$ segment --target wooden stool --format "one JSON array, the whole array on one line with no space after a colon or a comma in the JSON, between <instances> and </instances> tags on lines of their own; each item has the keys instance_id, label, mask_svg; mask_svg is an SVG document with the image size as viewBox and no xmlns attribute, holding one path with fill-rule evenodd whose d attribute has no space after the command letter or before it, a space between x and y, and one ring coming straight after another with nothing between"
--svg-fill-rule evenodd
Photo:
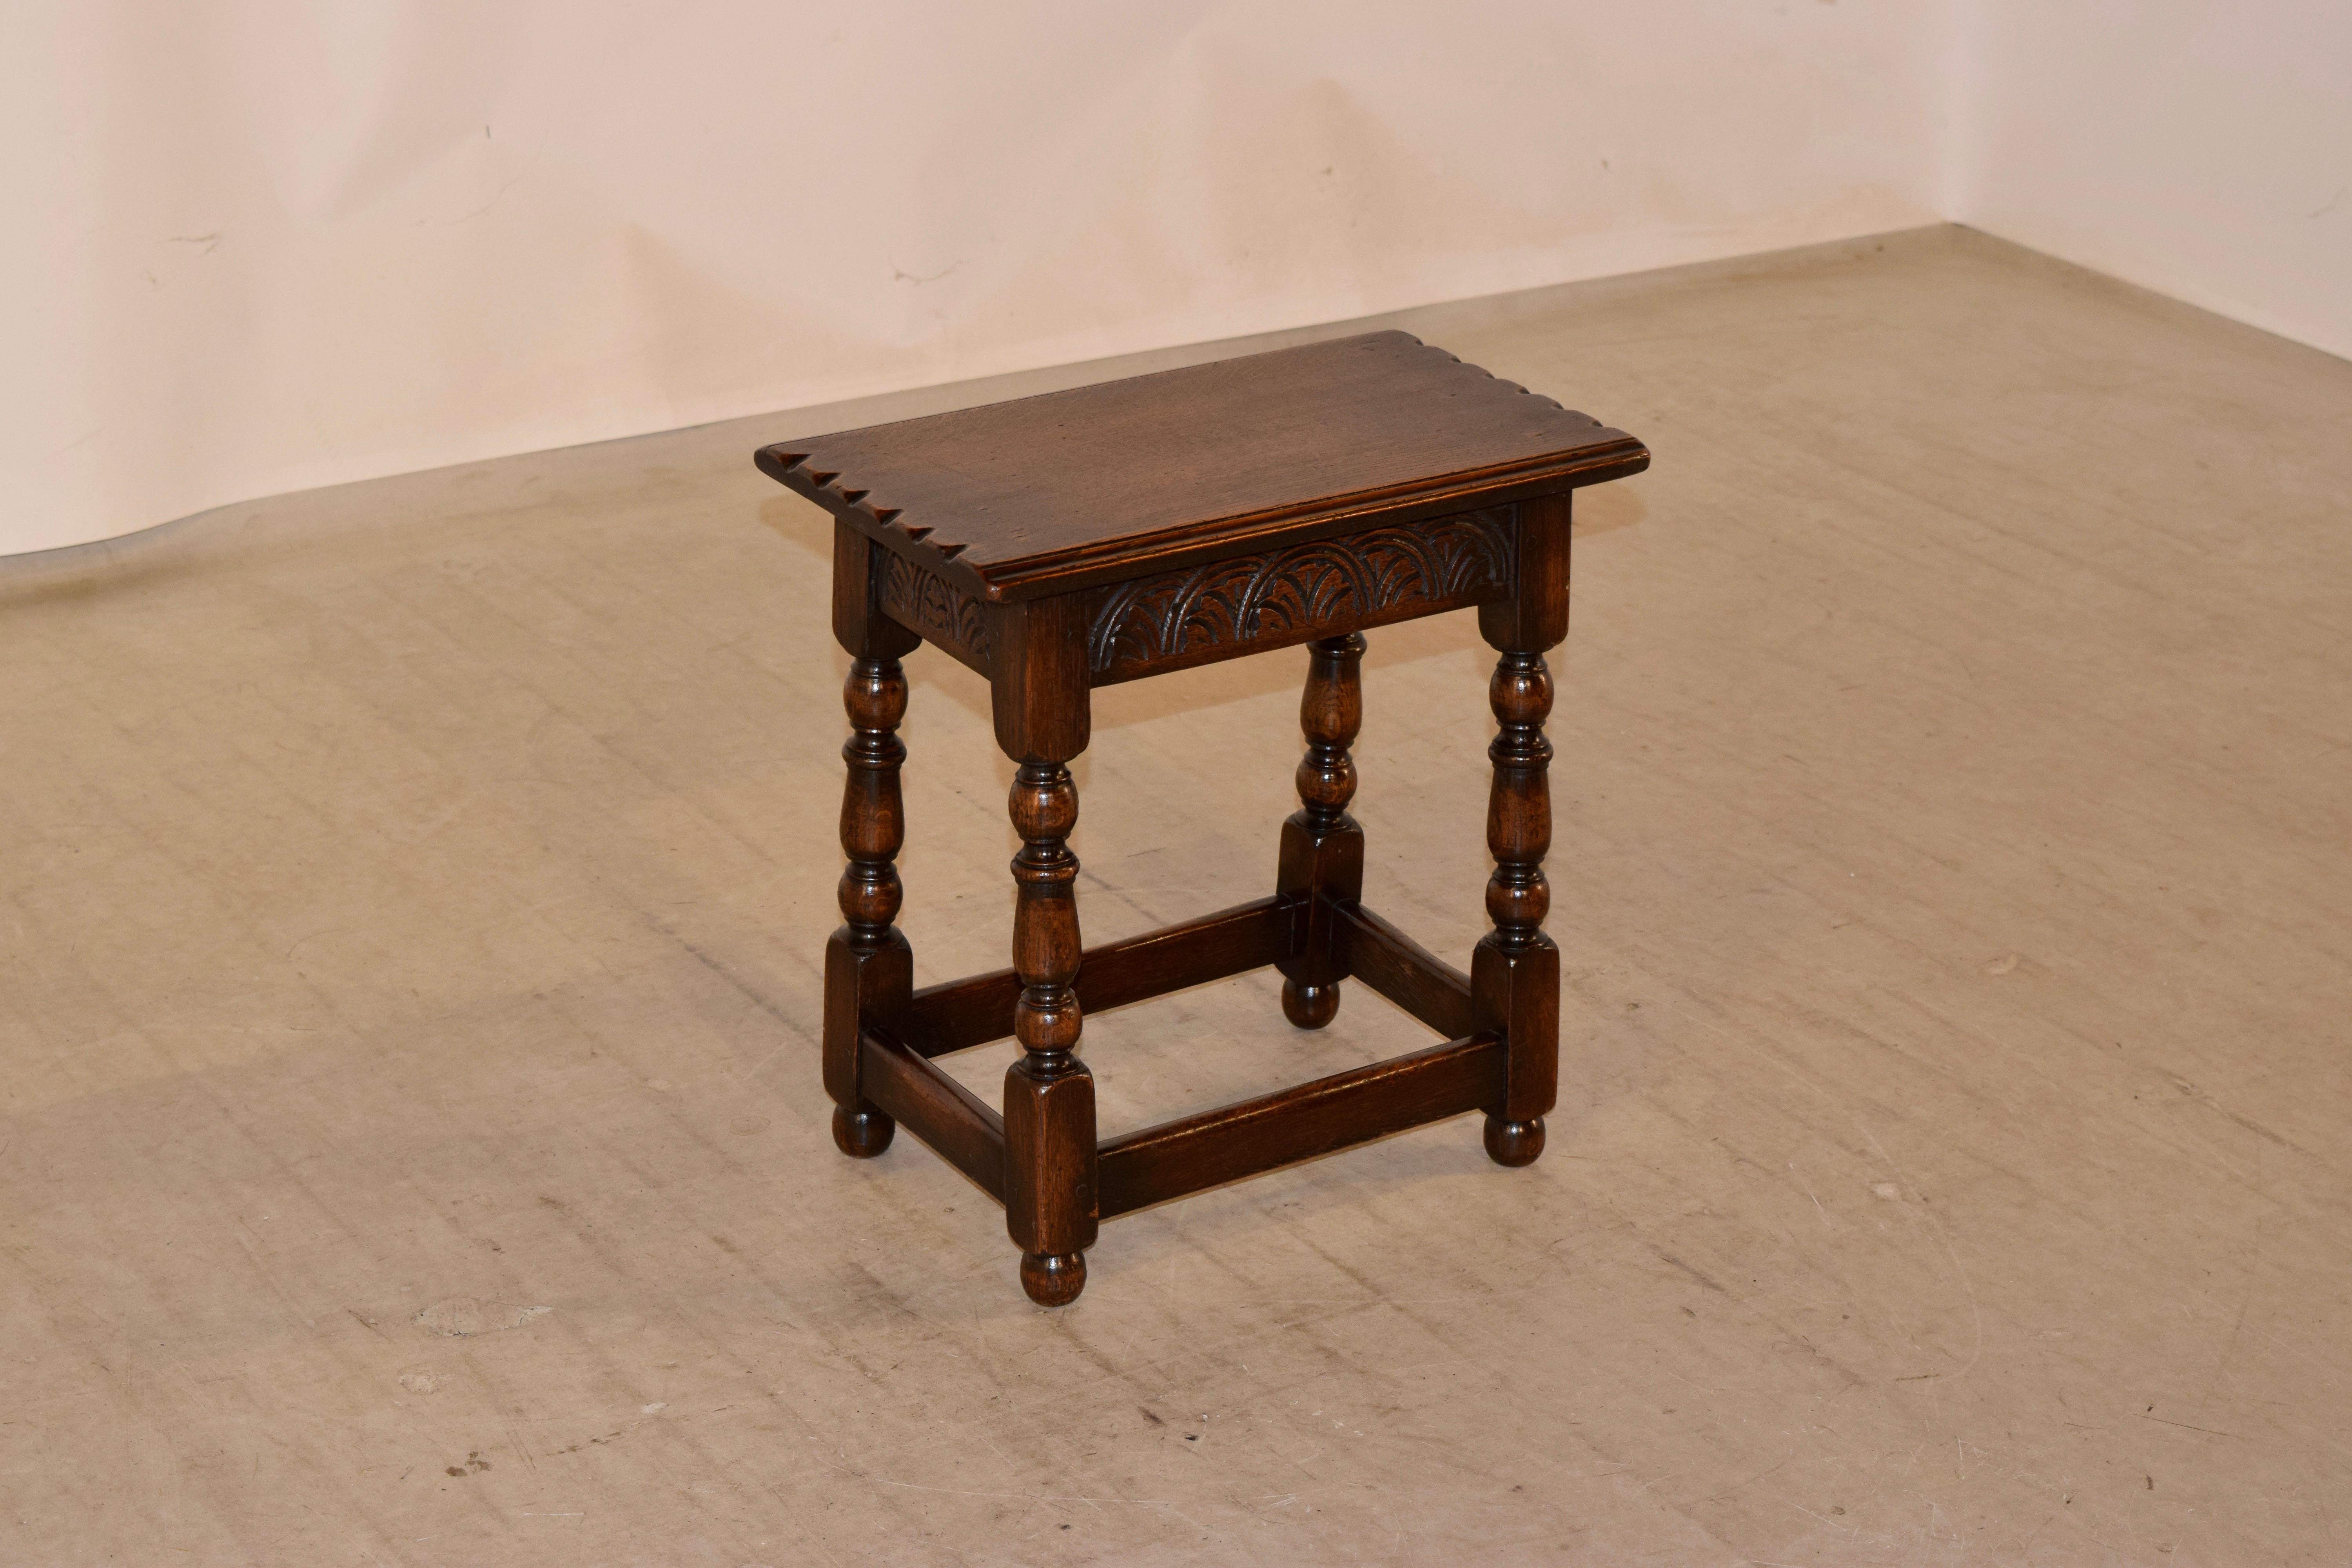
<instances>
[{"instance_id":1,"label":"wooden stool","mask_svg":"<svg viewBox=\"0 0 2352 1568\"><path fill-rule=\"evenodd\" d=\"M1474 1110L1486 1111L1485 1147L1498 1163L1523 1166L1539 1154L1557 1077L1558 950L1546 935L1550 681L1543 655L1567 632L1570 490L1647 468L1639 441L1391 331L765 447L760 468L835 515L833 627L851 663L839 928L827 945L822 1064L838 1147L861 1159L883 1152L899 1123L1003 1204L1028 1296L1051 1307L1078 1296L1099 1220ZM1074 896L1076 794L1066 764L1088 744L1090 688L1309 641L1298 811L1284 824L1273 896L1134 939L1081 952ZM1485 899L1493 923L1465 976L1360 906L1363 834L1350 816L1364 628L1471 606L1499 659L1488 693L1497 721L1487 836L1496 863ZM1282 972L1284 1013L1302 1029L1330 1023L1350 975L1434 1030L1446 1044L1098 1143L1091 1076L1077 1054L1082 1016L1272 964ZM915 989L908 944L892 923L901 905L903 656L926 640L990 679L996 739L1017 765L1009 810L1021 839L1011 969ZM1002 1116L931 1064L934 1058L1010 1036L1025 1050L1006 1075Z\"/></svg>"}]
</instances>

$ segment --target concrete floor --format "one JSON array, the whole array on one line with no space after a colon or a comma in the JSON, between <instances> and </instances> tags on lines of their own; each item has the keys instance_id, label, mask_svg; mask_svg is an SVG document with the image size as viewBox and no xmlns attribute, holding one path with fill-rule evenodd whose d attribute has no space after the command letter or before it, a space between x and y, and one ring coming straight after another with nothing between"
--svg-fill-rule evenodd
<instances>
[{"instance_id":1,"label":"concrete floor","mask_svg":"<svg viewBox=\"0 0 2352 1568\"><path fill-rule=\"evenodd\" d=\"M813 1043L835 872L842 660L825 632L826 522L750 468L780 418L238 507L135 544L0 572L0 1563L484 1564L2345 1563L2352 1545L2352 1121L2347 917L2352 910L2352 366L1954 230L1403 317L1433 341L1648 438L1656 467L1583 509L1574 633L1559 668L1555 931L1565 953L1563 1099L1538 1166L1492 1167L1468 1119L1109 1225L1075 1309L1029 1307L995 1208L909 1139L869 1165L834 1153ZM1297 750L1297 650L1101 693L1078 832L1088 940L1134 931L1264 891ZM1487 654L1462 615L1373 635L1360 763L1372 904L1457 960L1479 931ZM1011 843L982 684L942 657L916 657L905 870L919 979L1004 963ZM1132 1127L1423 1044L1425 1034L1359 988L1326 1037L1291 1034L1259 977L1088 1021L1106 1131ZM991 1086L1002 1048L958 1069Z\"/></svg>"}]
</instances>

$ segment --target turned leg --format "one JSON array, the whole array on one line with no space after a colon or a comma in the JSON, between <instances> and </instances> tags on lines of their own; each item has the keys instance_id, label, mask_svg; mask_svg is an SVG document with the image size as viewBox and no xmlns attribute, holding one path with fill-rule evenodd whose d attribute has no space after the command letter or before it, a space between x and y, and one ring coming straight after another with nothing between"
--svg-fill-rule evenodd
<instances>
[{"instance_id":1,"label":"turned leg","mask_svg":"<svg viewBox=\"0 0 2352 1568\"><path fill-rule=\"evenodd\" d=\"M1309 744L1295 775L1303 807L1285 822L1281 840L1276 894L1297 901L1291 955L1281 960L1283 1011L1299 1028L1321 1028L1336 1016L1343 971L1329 911L1332 902L1351 903L1361 898L1364 840L1360 825L1345 811L1358 785L1349 747L1360 731L1361 720L1360 661L1367 645L1360 634L1318 639L1310 645L1310 668L1300 707L1302 729Z\"/></svg>"},{"instance_id":2,"label":"turned leg","mask_svg":"<svg viewBox=\"0 0 2352 1568\"><path fill-rule=\"evenodd\" d=\"M1565 495L1521 502L1517 594L1513 600L1481 609L1481 631L1500 654L1488 693L1499 731L1488 751L1494 770L1487 821L1488 846L1496 862L1485 902L1493 928L1473 952L1473 1004L1482 1026L1503 1030L1507 1042L1506 1082L1500 1103L1491 1108L1485 1122L1485 1145L1492 1159L1508 1167L1531 1163L1545 1146L1544 1115L1557 1100L1558 948L1541 929L1550 897L1542 865L1552 836L1548 770L1553 752L1543 728L1553 703L1553 688L1543 653L1565 636L1568 606L1569 504Z\"/></svg>"},{"instance_id":3,"label":"turned leg","mask_svg":"<svg viewBox=\"0 0 2352 1568\"><path fill-rule=\"evenodd\" d=\"M1024 987L1015 1006L1014 1033L1025 1054L1009 1068L1005 1087L1008 1229L1022 1249L1021 1279L1029 1297L1043 1306L1061 1306L1076 1299L1086 1283L1085 1252L1097 1232L1095 1185L1096 1123L1092 1078L1076 1054L1083 1021L1074 985L1081 952L1074 895L1077 861L1066 841L1076 819L1076 794L1066 766L1048 763L1021 766L1010 793L1010 815L1024 844L1011 864L1018 889L1013 957Z\"/></svg>"},{"instance_id":4,"label":"turned leg","mask_svg":"<svg viewBox=\"0 0 2352 1568\"><path fill-rule=\"evenodd\" d=\"M1024 1054L1008 1068L1004 1082L1005 1208L1008 1233L1022 1251L1020 1275L1025 1292L1039 1305L1058 1307L1076 1300L1087 1282L1084 1252L1096 1239L1097 1226L1097 1131L1092 1079L1077 1055L1082 1016L1074 984L1082 955L1074 892L1079 864L1066 843L1077 817L1077 798L1066 763L1086 749L1090 723L1082 594L1006 605L993 611L990 633L997 668L991 694L997 740L1017 766L1008 809L1024 845L1011 864L1017 889L1012 960L1023 987L1014 1009L1014 1034Z\"/></svg>"},{"instance_id":5,"label":"turned leg","mask_svg":"<svg viewBox=\"0 0 2352 1568\"><path fill-rule=\"evenodd\" d=\"M907 709L907 684L898 657L918 646L919 638L879 615L872 605L872 545L843 523L836 531L834 617L836 637L854 659L843 695L853 733L843 752L847 766L839 835L848 862L837 889L844 921L827 942L822 1044L824 1083L835 1106L832 1125L836 1146L852 1157L871 1158L889 1147L896 1123L861 1097L859 1035L866 1025L893 1026L907 1007L911 990L911 952L893 922L904 898L895 859L905 838L900 770L907 752L896 732Z\"/></svg>"},{"instance_id":6,"label":"turned leg","mask_svg":"<svg viewBox=\"0 0 2352 1568\"><path fill-rule=\"evenodd\" d=\"M844 749L847 771L840 837L848 862L838 885L838 900L845 923L827 944L825 1080L835 1105L832 1125L836 1146L852 1157L869 1158L887 1149L896 1128L893 1121L859 1097L857 1079L859 1027L900 1010L911 987L911 952L893 923L904 894L894 860L903 842L903 811L899 774L906 752L895 731L905 711L907 690L903 671L896 659L854 660L844 695L855 731Z\"/></svg>"}]
</instances>

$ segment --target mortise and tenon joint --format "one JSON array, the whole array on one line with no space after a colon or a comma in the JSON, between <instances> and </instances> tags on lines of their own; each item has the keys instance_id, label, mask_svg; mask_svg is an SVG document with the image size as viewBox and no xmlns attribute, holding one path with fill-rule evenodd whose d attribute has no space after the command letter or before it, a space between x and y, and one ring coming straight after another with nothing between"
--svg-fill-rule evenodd
<instances>
[{"instance_id":1,"label":"mortise and tenon joint","mask_svg":"<svg viewBox=\"0 0 2352 1568\"><path fill-rule=\"evenodd\" d=\"M1570 492L1646 468L1641 443L1398 332L1382 332L767 447L759 467L835 515L834 631L849 656L840 926L826 951L822 1066L837 1146L860 1159L883 1153L901 1125L1003 1204L1026 1293L1047 1307L1076 1300L1100 1220L1468 1111L1483 1111L1486 1152L1505 1166L1537 1159L1557 1087L1558 952L1547 935L1551 680L1544 656L1568 630ZM1129 941L1082 950L1069 840L1079 807L1068 764L1088 743L1091 688L1304 643L1310 647L1297 812L1282 826L1272 896ZM1364 832L1351 816L1365 629L1473 606L1498 658L1487 694L1499 730L1490 748L1488 932L1464 974L1361 906ZM1269 965L1281 972L1283 1014L1300 1029L1328 1026L1354 979L1429 1026L1444 1042L1412 1054L1108 1140L1097 1139L1092 1079L1079 1051L1086 1015ZM1018 837L1011 968L916 990L899 913L905 657L928 641L991 680L996 738L1016 766L1008 810ZM1010 1037L1021 1044L997 1109L932 1065L937 1057Z\"/></svg>"}]
</instances>

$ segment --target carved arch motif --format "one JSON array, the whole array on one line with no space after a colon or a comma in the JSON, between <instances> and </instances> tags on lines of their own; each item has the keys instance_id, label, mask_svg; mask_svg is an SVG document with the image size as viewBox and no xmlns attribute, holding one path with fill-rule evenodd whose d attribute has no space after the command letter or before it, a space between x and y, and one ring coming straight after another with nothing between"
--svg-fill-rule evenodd
<instances>
[{"instance_id":1,"label":"carved arch motif","mask_svg":"<svg viewBox=\"0 0 2352 1568\"><path fill-rule=\"evenodd\" d=\"M1249 651L1249 644L1277 647L1370 626L1505 598L1512 588L1512 509L1505 506L1417 523L1390 526L1134 580L1114 587L1100 600L1090 620L1088 653L1091 679L1102 684Z\"/></svg>"},{"instance_id":2,"label":"carved arch motif","mask_svg":"<svg viewBox=\"0 0 2352 1568\"><path fill-rule=\"evenodd\" d=\"M935 574L893 552L885 551L878 598L883 612L929 641L963 656L967 663L984 669L990 653L987 623L982 605Z\"/></svg>"}]
</instances>

